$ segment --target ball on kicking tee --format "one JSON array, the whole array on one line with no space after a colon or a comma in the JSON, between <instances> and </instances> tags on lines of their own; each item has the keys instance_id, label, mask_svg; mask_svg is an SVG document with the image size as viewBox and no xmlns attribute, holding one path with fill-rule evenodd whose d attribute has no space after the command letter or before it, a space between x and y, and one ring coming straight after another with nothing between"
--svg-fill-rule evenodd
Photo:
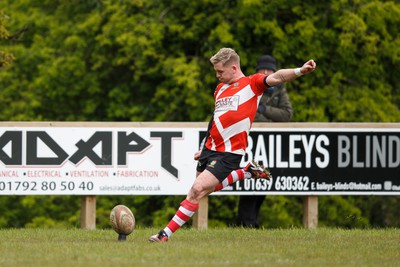
<instances>
[{"instance_id":1,"label":"ball on kicking tee","mask_svg":"<svg viewBox=\"0 0 400 267\"><path fill-rule=\"evenodd\" d=\"M126 236L132 233L135 227L135 218L132 212L127 206L123 205L116 205L111 211L110 216L110 220L112 227L119 235L118 240L122 241L126 240Z\"/></svg>"}]
</instances>

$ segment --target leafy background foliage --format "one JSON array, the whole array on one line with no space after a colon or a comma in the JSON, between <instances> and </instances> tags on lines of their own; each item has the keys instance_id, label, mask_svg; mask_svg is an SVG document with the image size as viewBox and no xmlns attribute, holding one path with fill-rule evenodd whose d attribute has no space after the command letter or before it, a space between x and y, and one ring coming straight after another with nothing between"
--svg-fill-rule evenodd
<instances>
[{"instance_id":1,"label":"leafy background foliage","mask_svg":"<svg viewBox=\"0 0 400 267\"><path fill-rule=\"evenodd\" d=\"M363 0L295 1L273 0L202 0L198 1L180 0L159 1L155 0L116 1L106 0L42 0L1 0L0 5L0 121L208 121L213 108L212 94L217 82L209 59L220 47L233 47L241 56L242 69L248 74L254 72L256 58L265 53L274 54L281 68L301 66L309 57L316 60L318 68L314 74L297 80L287 85L294 108L294 122L398 122L400 118L399 106L400 102L400 5L394 1ZM79 197L45 196L0 197L0 227L79 227ZM399 226L400 197L342 196L321 196L320 201L320 225L347 227L372 227ZM170 219L183 197L129 196L112 197L100 196L97 199L98 227L109 227L108 215L113 205L124 203L130 206L143 225L163 225ZM264 227L289 227L302 225L301 197L269 196L262 207L261 221ZM210 225L233 225L236 220L237 196L210 196Z\"/></svg>"}]
</instances>

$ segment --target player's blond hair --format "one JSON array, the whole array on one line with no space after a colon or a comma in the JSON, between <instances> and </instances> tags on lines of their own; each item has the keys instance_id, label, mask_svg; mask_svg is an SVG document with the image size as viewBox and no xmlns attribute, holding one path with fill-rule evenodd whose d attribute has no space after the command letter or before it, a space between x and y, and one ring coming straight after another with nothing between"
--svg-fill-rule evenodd
<instances>
[{"instance_id":1,"label":"player's blond hair","mask_svg":"<svg viewBox=\"0 0 400 267\"><path fill-rule=\"evenodd\" d=\"M225 66L230 63L235 63L239 65L240 65L240 58L238 54L232 49L230 48L221 48L215 55L210 58L210 62L214 65L218 63L222 63L223 66Z\"/></svg>"}]
</instances>

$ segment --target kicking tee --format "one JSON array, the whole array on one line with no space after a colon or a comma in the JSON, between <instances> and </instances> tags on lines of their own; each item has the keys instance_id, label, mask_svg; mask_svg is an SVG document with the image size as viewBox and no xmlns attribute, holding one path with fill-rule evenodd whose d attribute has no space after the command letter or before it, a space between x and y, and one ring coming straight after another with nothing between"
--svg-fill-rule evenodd
<instances>
[{"instance_id":1,"label":"kicking tee","mask_svg":"<svg viewBox=\"0 0 400 267\"><path fill-rule=\"evenodd\" d=\"M214 92L215 106L213 120L210 125L209 134L205 144L208 149L220 152L228 152L236 154L244 155L246 150L248 134L257 111L258 104L264 91L267 87L264 74L256 74L239 79L237 82L230 84L219 84Z\"/></svg>"}]
</instances>

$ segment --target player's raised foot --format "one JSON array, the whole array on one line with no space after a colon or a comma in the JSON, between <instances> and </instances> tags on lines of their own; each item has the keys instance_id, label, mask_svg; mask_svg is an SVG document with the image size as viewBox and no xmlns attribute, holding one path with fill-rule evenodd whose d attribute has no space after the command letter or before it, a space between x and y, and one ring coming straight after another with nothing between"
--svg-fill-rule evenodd
<instances>
[{"instance_id":1,"label":"player's raised foot","mask_svg":"<svg viewBox=\"0 0 400 267\"><path fill-rule=\"evenodd\" d=\"M163 243L168 241L168 237L164 230L159 230L161 231L157 234L150 237L149 240L151 242L156 242Z\"/></svg>"},{"instance_id":2,"label":"player's raised foot","mask_svg":"<svg viewBox=\"0 0 400 267\"><path fill-rule=\"evenodd\" d=\"M261 165L260 165L253 160L248 163L248 165L243 169L246 171L251 173L252 174L252 178L259 179L270 179L272 176L269 170Z\"/></svg>"}]
</instances>

